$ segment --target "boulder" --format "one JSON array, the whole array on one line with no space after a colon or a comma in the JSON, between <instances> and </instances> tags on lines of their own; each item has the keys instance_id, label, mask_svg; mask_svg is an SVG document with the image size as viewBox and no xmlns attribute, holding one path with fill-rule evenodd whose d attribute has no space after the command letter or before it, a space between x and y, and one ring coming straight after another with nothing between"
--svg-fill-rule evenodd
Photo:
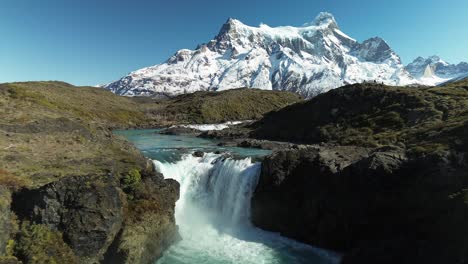
<instances>
[{"instance_id":1,"label":"boulder","mask_svg":"<svg viewBox=\"0 0 468 264\"><path fill-rule=\"evenodd\" d=\"M195 157L203 157L204 156L204 152L202 151L195 151L192 155Z\"/></svg>"}]
</instances>

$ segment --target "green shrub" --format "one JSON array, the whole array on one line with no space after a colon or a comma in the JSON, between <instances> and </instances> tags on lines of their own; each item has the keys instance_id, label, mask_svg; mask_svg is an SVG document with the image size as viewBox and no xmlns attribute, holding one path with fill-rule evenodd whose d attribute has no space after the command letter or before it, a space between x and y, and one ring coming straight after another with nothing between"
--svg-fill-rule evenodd
<instances>
[{"instance_id":1,"label":"green shrub","mask_svg":"<svg viewBox=\"0 0 468 264\"><path fill-rule=\"evenodd\" d=\"M64 242L60 232L50 230L46 225L41 225L31 224L27 222L22 223L14 248L15 256L25 263L41 264L46 263L56 264L67 263L73 264L78 262L76 257L68 245Z\"/></svg>"},{"instance_id":2,"label":"green shrub","mask_svg":"<svg viewBox=\"0 0 468 264\"><path fill-rule=\"evenodd\" d=\"M137 169L130 169L127 174L123 177L122 182L122 189L128 194L132 194L138 187L141 181L141 175L139 170Z\"/></svg>"}]
</instances>

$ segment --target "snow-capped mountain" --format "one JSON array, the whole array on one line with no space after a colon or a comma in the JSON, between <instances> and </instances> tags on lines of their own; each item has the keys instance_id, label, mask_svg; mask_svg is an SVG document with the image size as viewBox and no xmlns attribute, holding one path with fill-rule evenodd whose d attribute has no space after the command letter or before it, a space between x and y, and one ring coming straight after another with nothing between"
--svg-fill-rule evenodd
<instances>
[{"instance_id":1,"label":"snow-capped mountain","mask_svg":"<svg viewBox=\"0 0 468 264\"><path fill-rule=\"evenodd\" d=\"M202 90L222 90L243 87L292 91L310 97L345 84L367 81L375 81L393 85L403 85L412 84L416 82L406 70L399 57L382 38L375 37L360 43L340 31L334 17L328 13L320 13L312 23L305 24L301 27L284 26L280 27L270 27L263 24L258 27L246 26L238 20L230 19L223 25L218 35L206 44L200 45L194 50L183 49L178 51L164 63L135 71L117 81L103 86L118 94L131 96L138 95L174 95Z\"/></svg>"},{"instance_id":2,"label":"snow-capped mountain","mask_svg":"<svg viewBox=\"0 0 468 264\"><path fill-rule=\"evenodd\" d=\"M446 62L437 56L432 56L427 58L419 57L417 58L411 63L406 66L407 71L422 84L427 85L437 85L460 77L468 74L468 63L464 62L460 62L459 64L451 64Z\"/></svg>"}]
</instances>

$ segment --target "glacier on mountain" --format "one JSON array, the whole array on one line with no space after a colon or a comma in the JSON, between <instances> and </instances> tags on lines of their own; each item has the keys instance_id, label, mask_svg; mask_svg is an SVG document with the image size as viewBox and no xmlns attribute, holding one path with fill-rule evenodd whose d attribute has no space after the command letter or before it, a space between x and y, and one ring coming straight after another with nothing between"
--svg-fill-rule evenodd
<instances>
[{"instance_id":1,"label":"glacier on mountain","mask_svg":"<svg viewBox=\"0 0 468 264\"><path fill-rule=\"evenodd\" d=\"M258 27L247 26L235 19L229 19L222 27L218 35L208 43L200 45L194 50L184 49L178 51L164 63L134 71L121 79L103 86L116 94L131 96L171 96L203 90L216 91L242 87L293 91L307 98L343 85L368 81L383 83L390 85L403 85L416 84L417 82L405 68L399 57L382 38L375 37L360 43L341 31L334 17L328 13L320 13L313 22L307 23L300 27L285 26L273 27L263 24Z\"/></svg>"}]
</instances>

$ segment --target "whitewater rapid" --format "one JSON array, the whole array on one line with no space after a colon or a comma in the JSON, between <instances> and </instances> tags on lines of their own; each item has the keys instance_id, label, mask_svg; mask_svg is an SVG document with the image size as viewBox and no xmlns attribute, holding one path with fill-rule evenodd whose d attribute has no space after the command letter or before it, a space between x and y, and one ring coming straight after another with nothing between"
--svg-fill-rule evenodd
<instances>
[{"instance_id":1,"label":"whitewater rapid","mask_svg":"<svg viewBox=\"0 0 468 264\"><path fill-rule=\"evenodd\" d=\"M326 252L285 238L273 233L263 231L252 226L249 219L250 215L250 201L258 181L260 170L260 163L255 163L249 158L237 160L225 157L221 154L206 153L203 157L195 157L190 154L184 155L181 160L173 163L154 160L156 169L167 178L176 179L180 184L181 197L176 204L176 219L182 239L179 243L171 247L157 263L161 264L188 263L278 263L335 263L338 259Z\"/></svg>"}]
</instances>

